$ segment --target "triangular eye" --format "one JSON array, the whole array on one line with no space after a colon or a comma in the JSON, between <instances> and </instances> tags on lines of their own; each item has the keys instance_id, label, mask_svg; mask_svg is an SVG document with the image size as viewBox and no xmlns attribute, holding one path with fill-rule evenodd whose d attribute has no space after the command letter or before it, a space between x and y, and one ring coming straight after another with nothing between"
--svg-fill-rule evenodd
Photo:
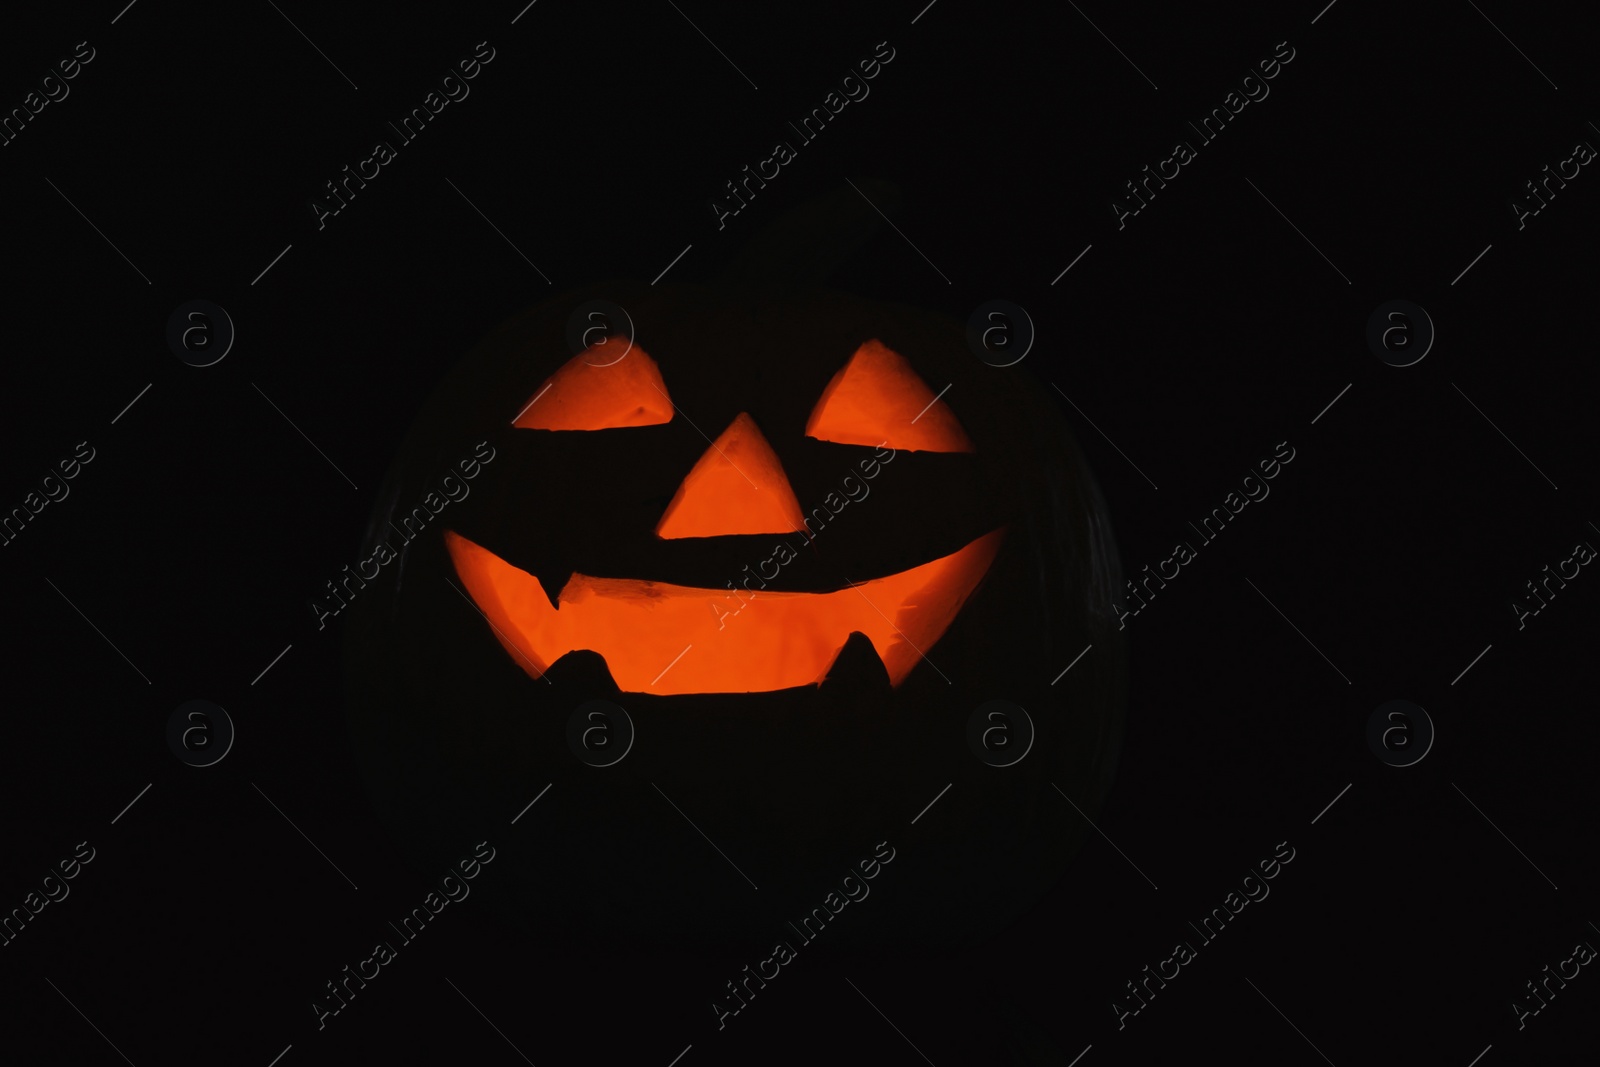
<instances>
[{"instance_id":1,"label":"triangular eye","mask_svg":"<svg viewBox=\"0 0 1600 1067\"><path fill-rule=\"evenodd\" d=\"M888 447L905 451L973 452L973 445L952 411L915 372L902 356L874 338L861 345L842 369L830 381L808 419L805 436L838 443Z\"/></svg>"},{"instance_id":2,"label":"triangular eye","mask_svg":"<svg viewBox=\"0 0 1600 1067\"><path fill-rule=\"evenodd\" d=\"M592 346L571 359L543 383L513 422L516 428L551 430L590 430L663 424L671 420L674 411L656 362L636 343L620 360L608 352L601 355L601 345Z\"/></svg>"}]
</instances>

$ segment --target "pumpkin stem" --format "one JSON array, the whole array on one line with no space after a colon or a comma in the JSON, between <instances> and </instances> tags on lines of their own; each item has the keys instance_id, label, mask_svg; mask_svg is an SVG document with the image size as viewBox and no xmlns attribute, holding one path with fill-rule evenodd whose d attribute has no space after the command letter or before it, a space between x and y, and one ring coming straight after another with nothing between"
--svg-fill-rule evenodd
<instances>
[{"instance_id":1,"label":"pumpkin stem","mask_svg":"<svg viewBox=\"0 0 1600 1067\"><path fill-rule=\"evenodd\" d=\"M898 187L886 180L857 178L793 207L763 227L738 254L723 275L725 280L822 284L884 225L884 215L892 215L902 201Z\"/></svg>"}]
</instances>

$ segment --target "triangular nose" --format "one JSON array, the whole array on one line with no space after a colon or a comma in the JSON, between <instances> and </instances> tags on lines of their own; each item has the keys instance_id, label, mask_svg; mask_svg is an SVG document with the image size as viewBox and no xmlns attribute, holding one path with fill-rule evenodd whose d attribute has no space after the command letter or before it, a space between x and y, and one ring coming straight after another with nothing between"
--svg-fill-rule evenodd
<instances>
[{"instance_id":1,"label":"triangular nose","mask_svg":"<svg viewBox=\"0 0 1600 1067\"><path fill-rule=\"evenodd\" d=\"M744 534L789 533L803 528L802 512L779 459L747 413L740 413L701 457L682 482L657 525L656 534L663 539Z\"/></svg>"}]
</instances>

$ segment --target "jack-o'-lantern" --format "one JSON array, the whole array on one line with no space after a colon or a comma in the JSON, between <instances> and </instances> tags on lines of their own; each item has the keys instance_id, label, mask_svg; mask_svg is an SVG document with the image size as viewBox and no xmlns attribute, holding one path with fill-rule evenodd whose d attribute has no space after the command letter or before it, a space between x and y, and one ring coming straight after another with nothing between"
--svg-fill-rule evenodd
<instances>
[{"instance_id":1,"label":"jack-o'-lantern","mask_svg":"<svg viewBox=\"0 0 1600 1067\"><path fill-rule=\"evenodd\" d=\"M1125 660L1111 602L1118 570L1102 502L1060 414L1028 374L975 359L960 324L929 312L808 287L743 280L710 285L607 284L558 296L502 325L442 385L404 444L375 512L367 543L395 542L394 574L352 599L347 634L354 733L373 798L400 838L426 856L453 854L470 835L495 836L501 858L479 891L545 940L736 948L765 945L883 840L898 858L872 885L874 915L837 940L910 945L935 923L943 943L992 932L1041 896L1089 829L1052 783L1092 813L1108 786L1120 730ZM993 699L1024 707L1032 728L1025 757L1006 767L979 760L968 741L973 711ZM604 767L585 763L568 743L573 713L597 700L625 710L633 732L624 757ZM625 307L634 327L579 348L566 342L572 311L597 298ZM463 492L402 545L415 503L450 474ZM493 452L467 484L462 460L482 440ZM1062 667L1091 642L1095 652L1062 678Z\"/></svg>"}]
</instances>

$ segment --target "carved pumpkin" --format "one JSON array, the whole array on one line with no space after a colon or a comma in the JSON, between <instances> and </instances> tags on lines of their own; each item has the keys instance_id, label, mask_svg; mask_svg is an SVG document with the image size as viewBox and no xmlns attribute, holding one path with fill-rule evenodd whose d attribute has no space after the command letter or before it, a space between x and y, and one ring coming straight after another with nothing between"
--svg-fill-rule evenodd
<instances>
[{"instance_id":1,"label":"carved pumpkin","mask_svg":"<svg viewBox=\"0 0 1600 1067\"><path fill-rule=\"evenodd\" d=\"M561 295L503 325L439 388L402 448L368 531L369 549L473 443L487 437L497 452L463 498L405 547L391 578L361 592L346 620L352 723L369 790L399 839L428 860L475 834L508 837L498 882L479 891L543 940L761 948L883 839L900 858L872 887L883 903L838 941L917 944L934 923L944 944L994 931L1040 897L1090 829L1050 785L1056 783L1092 815L1109 783L1120 731L1125 656L1111 601L1119 576L1102 502L1053 401L1026 375L974 359L959 323L928 312L806 287L742 281L711 286L616 284ZM625 707L637 732L626 758L608 767L584 766L566 744L570 716L596 698ZM997 698L1025 707L1036 731L1025 759L1003 769L980 762L966 744L973 710ZM572 355L562 340L572 309L599 296L627 308L638 331ZM1064 666L1092 641L1095 651L1054 684ZM506 826L550 782L550 796Z\"/></svg>"},{"instance_id":2,"label":"carved pumpkin","mask_svg":"<svg viewBox=\"0 0 1600 1067\"><path fill-rule=\"evenodd\" d=\"M804 513L779 458L749 413L739 412L689 469L652 530L659 540L762 535L779 539L745 588L729 577L726 588L681 585L649 579L573 573L559 589L544 589L537 578L453 530L444 536L457 572L508 653L535 679L566 653L585 648L600 653L620 691L662 694L772 691L821 681L853 632L866 635L896 686L938 641L985 573L1002 541L1002 530L993 530L947 554L890 575L841 579L831 591L803 592L776 588L781 570L822 533L853 496L864 504L872 493L867 471L884 466L878 459L862 458L840 479L847 495L835 491ZM874 338L861 344L823 390L805 423L806 438L882 449L947 453L972 452L971 442L950 410L897 353ZM604 342L573 357L542 385L513 425L524 430L591 432L670 423L675 413L656 362L638 344L614 362L600 352ZM748 605L758 618L730 626Z\"/></svg>"}]
</instances>

